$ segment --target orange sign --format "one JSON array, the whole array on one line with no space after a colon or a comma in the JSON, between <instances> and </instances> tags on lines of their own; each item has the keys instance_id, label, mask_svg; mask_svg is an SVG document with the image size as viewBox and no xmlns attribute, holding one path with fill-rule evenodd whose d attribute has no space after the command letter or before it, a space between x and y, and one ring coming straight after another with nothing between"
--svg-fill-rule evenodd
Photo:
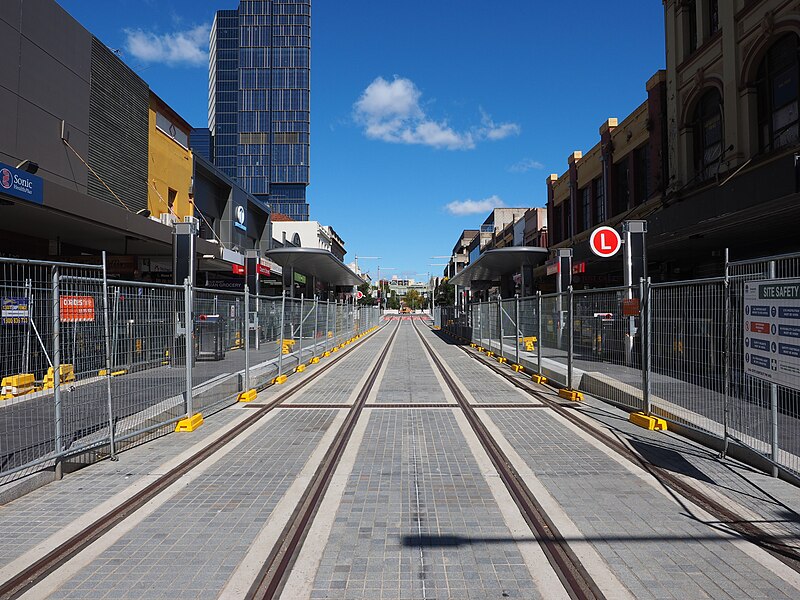
<instances>
[{"instance_id":1,"label":"orange sign","mask_svg":"<svg viewBox=\"0 0 800 600\"><path fill-rule=\"evenodd\" d=\"M91 322L95 320L95 311L94 298L90 296L60 296L60 318L61 322Z\"/></svg>"},{"instance_id":2,"label":"orange sign","mask_svg":"<svg viewBox=\"0 0 800 600\"><path fill-rule=\"evenodd\" d=\"M631 299L624 299L622 302L622 308L623 316L628 317L636 317L640 315L640 306L638 297Z\"/></svg>"}]
</instances>

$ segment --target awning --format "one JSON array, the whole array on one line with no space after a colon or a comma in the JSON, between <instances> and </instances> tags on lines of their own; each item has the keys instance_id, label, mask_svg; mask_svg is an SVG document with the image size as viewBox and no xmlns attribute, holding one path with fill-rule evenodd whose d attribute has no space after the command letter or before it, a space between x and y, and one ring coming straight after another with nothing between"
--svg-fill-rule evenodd
<instances>
[{"instance_id":1,"label":"awning","mask_svg":"<svg viewBox=\"0 0 800 600\"><path fill-rule=\"evenodd\" d=\"M512 275L521 271L522 267L529 266L534 267L544 263L549 255L547 248L522 246L515 246L489 250L480 255L478 259L450 280L451 284L467 287L472 287L473 282L498 281L502 276Z\"/></svg>"},{"instance_id":2,"label":"awning","mask_svg":"<svg viewBox=\"0 0 800 600\"><path fill-rule=\"evenodd\" d=\"M320 282L340 286L356 286L364 284L364 280L357 275L326 249L288 247L270 250L265 253L265 257L272 260L285 269L293 269L303 274L317 278Z\"/></svg>"}]
</instances>

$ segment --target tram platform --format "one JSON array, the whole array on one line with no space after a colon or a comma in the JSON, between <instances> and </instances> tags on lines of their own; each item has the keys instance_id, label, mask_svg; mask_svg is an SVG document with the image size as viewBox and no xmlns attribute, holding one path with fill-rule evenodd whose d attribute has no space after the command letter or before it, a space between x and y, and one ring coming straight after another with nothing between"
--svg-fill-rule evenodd
<instances>
[{"instance_id":1,"label":"tram platform","mask_svg":"<svg viewBox=\"0 0 800 600\"><path fill-rule=\"evenodd\" d=\"M800 596L800 495L798 488L671 432L646 431L629 424L626 412L588 396L583 404L563 401L553 391L450 342L416 318L392 321L328 359L261 392L255 401L220 410L192 433L173 433L121 453L117 462L101 461L0 507L0 596L31 598L137 598L141 599L238 598L441 599L454 598L795 598Z\"/></svg>"}]
</instances>

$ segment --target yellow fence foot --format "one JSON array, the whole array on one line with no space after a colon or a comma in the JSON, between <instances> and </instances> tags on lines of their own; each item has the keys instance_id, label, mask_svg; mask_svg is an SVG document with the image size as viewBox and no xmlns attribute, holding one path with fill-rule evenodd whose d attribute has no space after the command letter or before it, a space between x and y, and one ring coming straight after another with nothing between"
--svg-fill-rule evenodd
<instances>
[{"instance_id":1,"label":"yellow fence foot","mask_svg":"<svg viewBox=\"0 0 800 600\"><path fill-rule=\"evenodd\" d=\"M563 388L558 391L558 395L562 398L572 401L583 401L584 397L582 393L578 391L565 388Z\"/></svg>"},{"instance_id":2,"label":"yellow fence foot","mask_svg":"<svg viewBox=\"0 0 800 600\"><path fill-rule=\"evenodd\" d=\"M668 428L667 423L664 419L642 413L630 413L629 417L629 421L638 426L650 430L666 431Z\"/></svg>"},{"instance_id":3,"label":"yellow fence foot","mask_svg":"<svg viewBox=\"0 0 800 600\"><path fill-rule=\"evenodd\" d=\"M544 384L547 382L547 378L545 376L537 374L533 374L532 377L532 381L536 382L534 383Z\"/></svg>"},{"instance_id":4,"label":"yellow fence foot","mask_svg":"<svg viewBox=\"0 0 800 600\"><path fill-rule=\"evenodd\" d=\"M178 432L192 432L203 424L203 418L201 413L197 413L188 418L185 418L179 421L176 426L175 431Z\"/></svg>"},{"instance_id":5,"label":"yellow fence foot","mask_svg":"<svg viewBox=\"0 0 800 600\"><path fill-rule=\"evenodd\" d=\"M256 399L257 395L257 391L254 389L250 389L239 394L238 399L239 402L250 402Z\"/></svg>"},{"instance_id":6,"label":"yellow fence foot","mask_svg":"<svg viewBox=\"0 0 800 600\"><path fill-rule=\"evenodd\" d=\"M272 384L275 384L280 385L286 382L288 377L286 376L288 375L281 375L276 377L272 380Z\"/></svg>"},{"instance_id":7,"label":"yellow fence foot","mask_svg":"<svg viewBox=\"0 0 800 600\"><path fill-rule=\"evenodd\" d=\"M305 371L306 367L306 365L305 364L301 364L296 367L295 366L294 372L297 373L301 373Z\"/></svg>"},{"instance_id":8,"label":"yellow fence foot","mask_svg":"<svg viewBox=\"0 0 800 600\"><path fill-rule=\"evenodd\" d=\"M524 368L522 365L516 364L512 364L511 367L515 372L524 372Z\"/></svg>"}]
</instances>

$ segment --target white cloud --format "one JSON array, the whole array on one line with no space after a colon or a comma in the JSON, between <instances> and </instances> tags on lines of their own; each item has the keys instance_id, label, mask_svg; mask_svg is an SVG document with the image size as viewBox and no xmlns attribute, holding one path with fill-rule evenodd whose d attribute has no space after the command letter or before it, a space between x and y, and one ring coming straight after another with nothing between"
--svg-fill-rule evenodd
<instances>
[{"instance_id":1,"label":"white cloud","mask_svg":"<svg viewBox=\"0 0 800 600\"><path fill-rule=\"evenodd\" d=\"M163 34L159 34L138 29L125 31L127 37L126 48L129 54L144 62L155 63L162 63L172 66L184 65L193 66L207 66L210 25L200 25L190 29Z\"/></svg>"},{"instance_id":2,"label":"white cloud","mask_svg":"<svg viewBox=\"0 0 800 600\"><path fill-rule=\"evenodd\" d=\"M524 159L511 166L508 170L515 173L523 173L532 170L540 170L544 168L544 164L540 162L533 159Z\"/></svg>"},{"instance_id":3,"label":"white cloud","mask_svg":"<svg viewBox=\"0 0 800 600\"><path fill-rule=\"evenodd\" d=\"M483 137L489 140L494 141L501 140L507 137L518 135L521 133L521 127L515 123L504 123L496 124L488 113L481 109L482 121L483 126L480 131Z\"/></svg>"},{"instance_id":4,"label":"white cloud","mask_svg":"<svg viewBox=\"0 0 800 600\"><path fill-rule=\"evenodd\" d=\"M496 208L505 206L504 202L496 195L482 200L475 200L469 199L461 201L454 201L449 203L445 206L445 210L451 214L457 216L463 216L484 213L488 212Z\"/></svg>"},{"instance_id":5,"label":"white cloud","mask_svg":"<svg viewBox=\"0 0 800 600\"><path fill-rule=\"evenodd\" d=\"M494 124L489 116L482 111L482 127L460 132L449 126L446 120L438 121L429 117L422 108L420 102L422 94L413 81L406 78L396 77L391 82L379 76L366 88L354 105L354 117L356 122L362 126L367 137L392 143L416 144L452 150L462 150L474 148L477 142L484 140L499 140L519 133L519 126L513 123Z\"/></svg>"}]
</instances>

